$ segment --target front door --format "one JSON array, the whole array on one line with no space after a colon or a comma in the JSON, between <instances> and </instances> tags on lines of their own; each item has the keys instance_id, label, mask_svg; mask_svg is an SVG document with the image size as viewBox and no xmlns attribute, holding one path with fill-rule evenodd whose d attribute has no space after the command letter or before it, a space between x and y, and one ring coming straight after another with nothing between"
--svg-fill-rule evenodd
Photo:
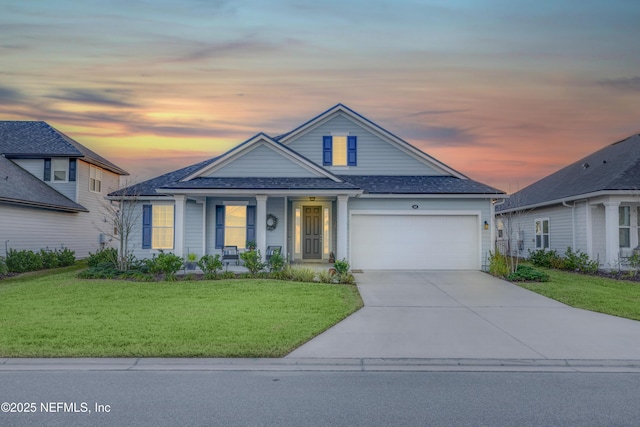
<instances>
[{"instance_id":1,"label":"front door","mask_svg":"<svg viewBox=\"0 0 640 427\"><path fill-rule=\"evenodd\" d=\"M303 209L303 259L322 259L322 206L305 206Z\"/></svg>"}]
</instances>

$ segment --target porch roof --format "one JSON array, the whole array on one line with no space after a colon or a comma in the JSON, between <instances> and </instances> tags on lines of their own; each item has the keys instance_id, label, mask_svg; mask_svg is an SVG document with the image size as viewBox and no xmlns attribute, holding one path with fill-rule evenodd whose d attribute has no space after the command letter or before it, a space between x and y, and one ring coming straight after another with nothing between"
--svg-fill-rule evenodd
<instances>
[{"instance_id":1,"label":"porch roof","mask_svg":"<svg viewBox=\"0 0 640 427\"><path fill-rule=\"evenodd\" d=\"M328 178L294 177L230 177L226 178L214 177L202 177L183 182L176 182L165 185L162 189L170 190L175 189L180 189L245 190L359 190L357 186L348 182L337 182Z\"/></svg>"},{"instance_id":2,"label":"porch roof","mask_svg":"<svg viewBox=\"0 0 640 427\"><path fill-rule=\"evenodd\" d=\"M504 192L470 179L462 179L451 176L390 176L386 175L382 176L360 175L341 175L340 178L363 190L365 194L480 194L503 195Z\"/></svg>"}]
</instances>

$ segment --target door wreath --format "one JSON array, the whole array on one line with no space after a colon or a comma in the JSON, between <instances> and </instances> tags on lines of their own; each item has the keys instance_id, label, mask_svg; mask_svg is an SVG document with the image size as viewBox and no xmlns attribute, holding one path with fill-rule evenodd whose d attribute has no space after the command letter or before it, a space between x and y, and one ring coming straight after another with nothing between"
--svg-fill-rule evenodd
<instances>
[{"instance_id":1,"label":"door wreath","mask_svg":"<svg viewBox=\"0 0 640 427\"><path fill-rule=\"evenodd\" d=\"M278 222L278 218L274 215L272 214L268 214L266 218L266 227L268 231L272 231L276 229L277 227Z\"/></svg>"}]
</instances>

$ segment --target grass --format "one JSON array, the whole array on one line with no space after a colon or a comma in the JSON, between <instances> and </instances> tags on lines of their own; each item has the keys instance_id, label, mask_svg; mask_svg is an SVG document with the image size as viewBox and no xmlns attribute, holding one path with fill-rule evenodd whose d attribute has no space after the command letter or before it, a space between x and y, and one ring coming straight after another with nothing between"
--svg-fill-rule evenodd
<instances>
[{"instance_id":1,"label":"grass","mask_svg":"<svg viewBox=\"0 0 640 427\"><path fill-rule=\"evenodd\" d=\"M548 273L552 279L548 282L538 283L516 283L517 285L574 307L636 320L640 320L640 284L638 283L552 269L535 267Z\"/></svg>"},{"instance_id":2,"label":"grass","mask_svg":"<svg viewBox=\"0 0 640 427\"><path fill-rule=\"evenodd\" d=\"M39 272L0 281L0 357L281 357L360 308L363 302L354 286L262 280L230 280L160 283L146 283L106 280L77 279L78 266L49 272Z\"/></svg>"}]
</instances>

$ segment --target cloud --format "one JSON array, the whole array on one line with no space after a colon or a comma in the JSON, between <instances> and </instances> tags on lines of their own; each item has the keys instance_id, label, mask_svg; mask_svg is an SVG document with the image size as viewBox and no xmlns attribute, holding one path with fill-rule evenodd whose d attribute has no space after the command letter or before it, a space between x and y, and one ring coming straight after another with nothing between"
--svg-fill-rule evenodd
<instances>
[{"instance_id":1,"label":"cloud","mask_svg":"<svg viewBox=\"0 0 640 427\"><path fill-rule=\"evenodd\" d=\"M4 86L0 86L0 105L4 105L21 104L26 100L26 96L21 92L15 89Z\"/></svg>"},{"instance_id":2,"label":"cloud","mask_svg":"<svg viewBox=\"0 0 640 427\"><path fill-rule=\"evenodd\" d=\"M57 93L48 95L47 98L86 104L100 105L114 107L135 107L136 105L123 99L131 96L130 91L113 89L97 89L99 90L75 88L76 89L63 89Z\"/></svg>"},{"instance_id":3,"label":"cloud","mask_svg":"<svg viewBox=\"0 0 640 427\"><path fill-rule=\"evenodd\" d=\"M627 91L640 91L640 76L636 76L628 78L606 79L597 82L599 85L618 90Z\"/></svg>"},{"instance_id":4,"label":"cloud","mask_svg":"<svg viewBox=\"0 0 640 427\"><path fill-rule=\"evenodd\" d=\"M420 116L427 115L435 115L450 114L468 112L471 110L469 109L450 109L448 110L427 110L415 113L410 114L405 116L403 116L407 118Z\"/></svg>"}]
</instances>

